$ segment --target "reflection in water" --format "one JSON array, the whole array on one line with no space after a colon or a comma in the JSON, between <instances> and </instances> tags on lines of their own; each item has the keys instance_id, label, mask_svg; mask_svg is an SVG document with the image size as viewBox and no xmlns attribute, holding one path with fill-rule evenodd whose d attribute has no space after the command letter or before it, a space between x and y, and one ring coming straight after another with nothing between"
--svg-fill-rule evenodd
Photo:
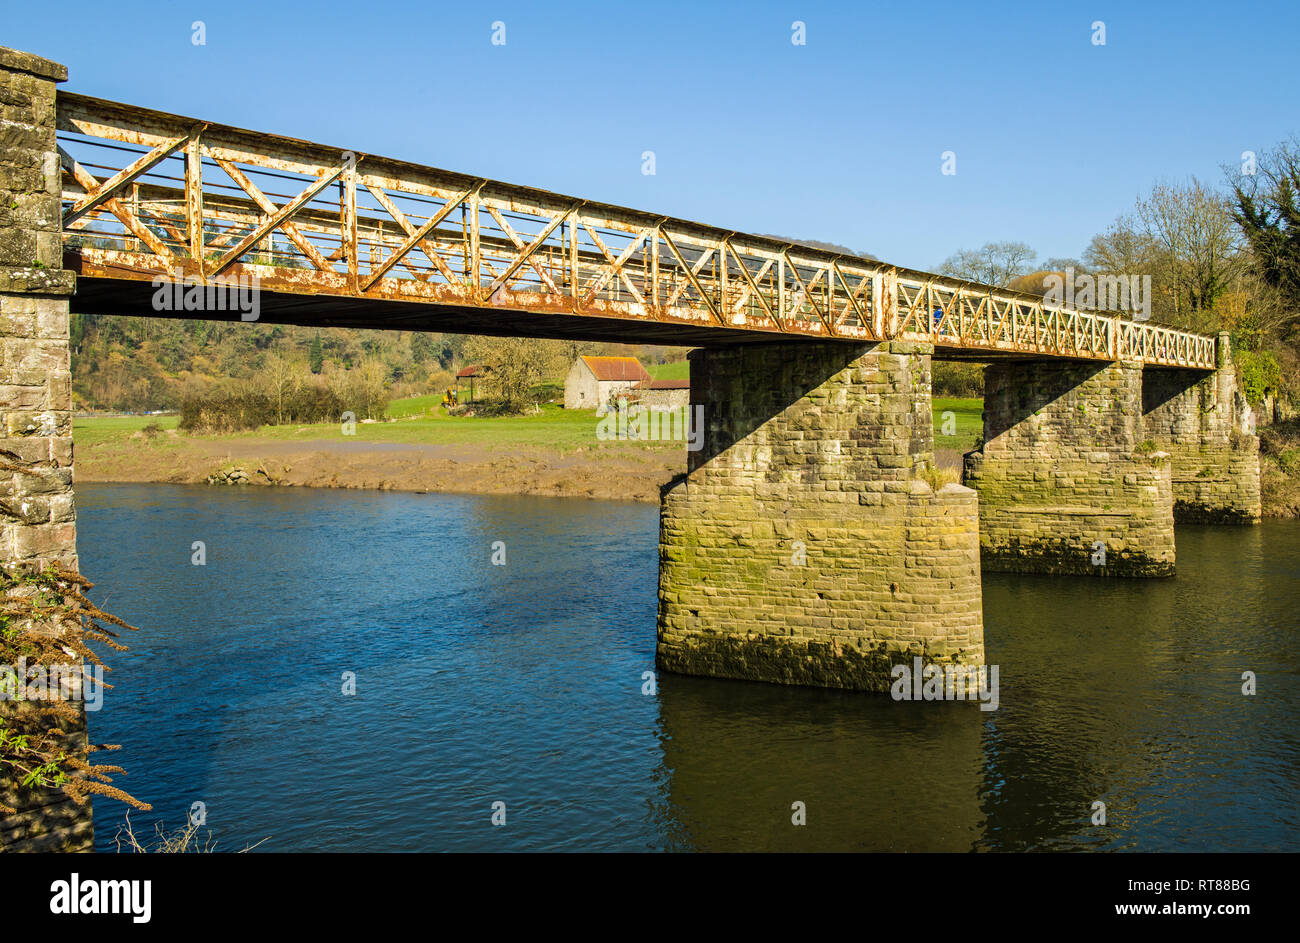
<instances>
[{"instance_id":1,"label":"reflection in water","mask_svg":"<svg viewBox=\"0 0 1300 943\"><path fill-rule=\"evenodd\" d=\"M112 655L114 689L89 723L95 740L122 743L123 786L156 807L132 822L182 824L192 801L203 800L219 849L234 850L266 838L265 850L759 849L764 850L1297 849L1297 736L1300 525L1273 523L1257 528L1179 528L1179 577L1165 582L985 575L988 661L1001 666L1000 710L984 713L974 703L904 703L853 693L672 676L660 676L657 697L642 696L642 673L653 668L658 519L655 507L579 500L102 484L79 488L79 549L97 601L143 628L126 655ZM110 849L123 807L101 800L96 807L97 846ZM1259 695L1240 694L1244 670L1258 672ZM208 566L189 565L194 540L206 542ZM1106 802L1108 826L1091 825L1092 802ZM507 826L491 826L491 804L507 803ZM493 541L505 542L506 566L491 565ZM807 825L791 825L793 802L806 804ZM357 673L356 697L340 694L347 671Z\"/></svg>"},{"instance_id":2,"label":"reflection in water","mask_svg":"<svg viewBox=\"0 0 1300 943\"><path fill-rule=\"evenodd\" d=\"M671 807L685 846L714 851L764 850L777 851L969 851L980 834L983 814L979 802L982 729L992 715L969 703L905 703L853 693L671 676L660 687L664 763L667 769ZM808 818L804 827L792 826L792 803L804 802Z\"/></svg>"},{"instance_id":3,"label":"reflection in water","mask_svg":"<svg viewBox=\"0 0 1300 943\"><path fill-rule=\"evenodd\" d=\"M1089 847L1152 850L1296 849L1297 724L1300 708L1295 641L1300 619L1300 526L1271 521L1258 528L1179 527L1177 578L1157 581L1104 581L986 575L983 586L988 659L1002 665L1002 706L988 740L981 800L988 825L978 848L1005 849ZM1094 800L1106 803L1108 828L1092 828L1088 813ZM1242 672L1258 673L1259 694L1242 696Z\"/></svg>"}]
</instances>

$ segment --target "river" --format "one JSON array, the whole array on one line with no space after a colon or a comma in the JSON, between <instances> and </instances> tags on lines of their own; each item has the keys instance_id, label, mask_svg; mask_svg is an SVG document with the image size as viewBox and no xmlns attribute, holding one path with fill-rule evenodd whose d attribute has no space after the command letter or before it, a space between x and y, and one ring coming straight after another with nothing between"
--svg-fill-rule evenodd
<instances>
[{"instance_id":1,"label":"river","mask_svg":"<svg viewBox=\"0 0 1300 943\"><path fill-rule=\"evenodd\" d=\"M130 816L138 835L180 827L198 801L218 851L667 850L1300 850L1300 653L1300 522L1268 522L1257 528L1178 528L1178 577L1162 581L984 575L987 660L1000 668L999 709L985 713L972 703L896 702L884 696L663 675L647 696L643 674L654 669L658 508L641 504L566 499L292 489L99 484L78 486L78 550L96 602L139 627L127 653L107 653L114 688L90 720L91 737L123 747L104 759L129 770L116 783L154 807ZM96 848L111 851L126 807L96 799ZM1258 693L1242 695L1242 672L1255 671ZM790 824L794 802L805 803L806 826ZM1094 802L1105 802L1106 825L1092 824ZM196 540L205 545L206 565L192 565ZM493 825L493 803L504 803L505 825ZM355 675L355 694L343 694L347 672Z\"/></svg>"}]
</instances>

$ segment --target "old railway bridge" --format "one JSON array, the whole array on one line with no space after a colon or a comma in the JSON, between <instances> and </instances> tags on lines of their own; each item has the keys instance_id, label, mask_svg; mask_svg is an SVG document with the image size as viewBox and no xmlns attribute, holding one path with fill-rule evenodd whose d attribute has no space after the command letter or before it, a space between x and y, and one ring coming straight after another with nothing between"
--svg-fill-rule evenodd
<instances>
[{"instance_id":1,"label":"old railway bridge","mask_svg":"<svg viewBox=\"0 0 1300 943\"><path fill-rule=\"evenodd\" d=\"M691 345L691 399L705 414L705 445L662 496L658 662L668 671L881 690L893 663L912 658L979 665L984 655L979 569L1117 576L1170 576L1175 566L1174 520L1249 523L1259 520L1258 439L1244 430L1226 336L1210 337L859 258L534 189L59 91L65 67L23 52L0 48L0 447L5 463L0 538L5 563L50 560L76 566L68 312L238 319L239 312L154 311L155 278L207 285L257 277L260 319L266 322ZM965 458L964 484L933 489L924 475L934 462L929 370L934 357L988 361L983 445Z\"/></svg>"}]
</instances>

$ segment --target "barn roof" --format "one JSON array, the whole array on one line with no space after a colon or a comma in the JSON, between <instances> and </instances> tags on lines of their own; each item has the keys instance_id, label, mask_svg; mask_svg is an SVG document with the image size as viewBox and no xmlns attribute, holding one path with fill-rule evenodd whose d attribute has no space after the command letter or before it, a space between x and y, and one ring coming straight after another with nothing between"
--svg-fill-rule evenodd
<instances>
[{"instance_id":1,"label":"barn roof","mask_svg":"<svg viewBox=\"0 0 1300 943\"><path fill-rule=\"evenodd\" d=\"M473 365L462 368L456 375L457 379L473 377L477 377L483 375L485 371L483 367L479 365Z\"/></svg>"},{"instance_id":2,"label":"barn roof","mask_svg":"<svg viewBox=\"0 0 1300 943\"><path fill-rule=\"evenodd\" d=\"M650 379L650 375L635 357L595 356L583 356L582 359L598 381L645 381Z\"/></svg>"}]
</instances>

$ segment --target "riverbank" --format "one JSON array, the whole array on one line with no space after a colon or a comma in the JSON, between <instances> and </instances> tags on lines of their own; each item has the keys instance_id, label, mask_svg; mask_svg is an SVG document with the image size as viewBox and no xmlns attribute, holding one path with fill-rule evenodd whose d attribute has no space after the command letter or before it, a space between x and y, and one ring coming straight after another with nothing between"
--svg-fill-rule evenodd
<instances>
[{"instance_id":1,"label":"riverbank","mask_svg":"<svg viewBox=\"0 0 1300 943\"><path fill-rule=\"evenodd\" d=\"M1282 519L1300 518L1300 419L1294 419L1266 427L1260 431L1261 445L1261 498L1264 516Z\"/></svg>"},{"instance_id":2,"label":"riverbank","mask_svg":"<svg viewBox=\"0 0 1300 943\"><path fill-rule=\"evenodd\" d=\"M178 431L176 416L91 417L74 420L77 483L201 483L481 494L577 497L657 503L661 487L687 468L684 442L601 441L596 434L598 420L594 412L549 409L536 416L508 418L453 418L434 411L394 422L357 424L353 433L345 436L338 424L265 427L254 432L226 435L192 435ZM960 470L961 453L973 446L981 425L980 400L935 399L936 459L941 468Z\"/></svg>"},{"instance_id":3,"label":"riverbank","mask_svg":"<svg viewBox=\"0 0 1300 943\"><path fill-rule=\"evenodd\" d=\"M357 425L355 435L343 436L339 425L271 427L236 435L190 435L178 431L176 416L79 418L74 423L77 483L205 483L479 494L554 496L657 503L661 487L686 469L686 450L683 442L599 441L594 411L554 411L541 416L506 419L453 419L442 417ZM1278 519L1300 519L1300 424L1295 421L1261 430L1261 484L1264 516ZM974 447L981 425L980 400L935 399L935 449L937 466L960 473L962 453Z\"/></svg>"},{"instance_id":4,"label":"riverbank","mask_svg":"<svg viewBox=\"0 0 1300 943\"><path fill-rule=\"evenodd\" d=\"M120 429L98 429L83 438L80 425L75 430L77 482L242 484L266 486L577 497L657 502L661 486L686 468L683 443L600 442L578 445L563 445L563 430L556 430L560 443L547 445L515 434L500 444L468 441L399 441L412 433L406 422L358 426L357 436L342 436L337 425L297 427L291 438L265 430L245 435L193 436L177 432L173 417L169 427L144 432L145 423L122 422Z\"/></svg>"}]
</instances>

